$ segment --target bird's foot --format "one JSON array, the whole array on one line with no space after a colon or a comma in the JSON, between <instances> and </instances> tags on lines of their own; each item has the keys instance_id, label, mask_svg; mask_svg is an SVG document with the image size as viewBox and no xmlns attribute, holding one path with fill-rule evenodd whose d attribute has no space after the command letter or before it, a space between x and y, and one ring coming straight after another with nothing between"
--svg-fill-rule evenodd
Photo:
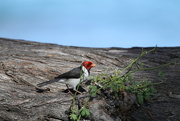
<instances>
[{"instance_id":1,"label":"bird's foot","mask_svg":"<svg viewBox=\"0 0 180 121\"><path fill-rule=\"evenodd\" d=\"M81 94L83 93L77 90L73 90L80 94Z\"/></svg>"},{"instance_id":2,"label":"bird's foot","mask_svg":"<svg viewBox=\"0 0 180 121\"><path fill-rule=\"evenodd\" d=\"M68 95L69 93L72 97L74 95L68 88Z\"/></svg>"}]
</instances>

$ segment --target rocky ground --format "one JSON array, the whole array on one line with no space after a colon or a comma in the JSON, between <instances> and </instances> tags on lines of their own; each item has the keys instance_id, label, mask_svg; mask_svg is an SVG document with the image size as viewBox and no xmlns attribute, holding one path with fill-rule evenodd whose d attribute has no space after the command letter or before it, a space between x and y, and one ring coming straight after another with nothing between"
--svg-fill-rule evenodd
<instances>
[{"instance_id":1,"label":"rocky ground","mask_svg":"<svg viewBox=\"0 0 180 121\"><path fill-rule=\"evenodd\" d=\"M93 61L98 66L94 68L93 67L91 75L93 76L101 74L109 67L114 68L123 69L134 59L140 54L142 48L131 48L127 49L119 48L87 48L79 47L63 46L52 44L48 44L26 41L0 38L0 112L0 120L5 121L42 121L46 120L51 121L68 120L67 110L70 108L72 98L69 94L62 91L67 88L62 84L54 83L56 84L48 85L49 90L41 93L37 92L36 87L37 84L48 80L75 67L79 66L83 61L88 60ZM112 111L107 109L107 103L105 99L99 95L89 104L91 115L90 120L118 121L122 120L127 121L180 121L180 66L170 65L156 70L146 71L142 71L134 74L136 80L140 80L147 79L156 82L162 82L164 84L156 85L157 94L153 97L151 101L139 106L135 105L128 111L122 112L118 109L111 107ZM141 58L140 62L144 64L145 67L152 67L171 62L180 63L180 47L174 47L170 48L157 48L156 51L150 53ZM163 73L165 78L159 78L157 73L161 70ZM144 50L149 50L153 48L144 48Z\"/></svg>"}]
</instances>

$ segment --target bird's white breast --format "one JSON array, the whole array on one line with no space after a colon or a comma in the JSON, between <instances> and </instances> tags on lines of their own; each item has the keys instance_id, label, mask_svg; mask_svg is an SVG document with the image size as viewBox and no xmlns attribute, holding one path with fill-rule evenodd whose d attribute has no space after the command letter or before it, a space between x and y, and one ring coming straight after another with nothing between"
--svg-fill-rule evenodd
<instances>
[{"instance_id":1,"label":"bird's white breast","mask_svg":"<svg viewBox=\"0 0 180 121\"><path fill-rule=\"evenodd\" d=\"M89 75L89 73L87 69L83 66L82 67L83 74L82 75L83 79L86 79Z\"/></svg>"},{"instance_id":2,"label":"bird's white breast","mask_svg":"<svg viewBox=\"0 0 180 121\"><path fill-rule=\"evenodd\" d=\"M62 83L66 84L74 88L75 90L76 88L76 87L80 82L80 78L75 79L77 78L71 78L69 79L60 79L59 82Z\"/></svg>"},{"instance_id":3,"label":"bird's white breast","mask_svg":"<svg viewBox=\"0 0 180 121\"><path fill-rule=\"evenodd\" d=\"M69 85L75 89L78 84L79 84L80 80L79 78L77 79L67 79L64 83Z\"/></svg>"}]
</instances>

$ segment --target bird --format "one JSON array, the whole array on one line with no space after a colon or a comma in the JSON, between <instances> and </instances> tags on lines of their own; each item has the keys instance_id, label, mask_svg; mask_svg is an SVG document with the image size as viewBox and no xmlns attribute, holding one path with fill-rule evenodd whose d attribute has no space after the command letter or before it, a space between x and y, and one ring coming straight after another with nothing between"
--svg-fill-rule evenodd
<instances>
[{"instance_id":1,"label":"bird","mask_svg":"<svg viewBox=\"0 0 180 121\"><path fill-rule=\"evenodd\" d=\"M96 66L97 65L90 61L84 61L80 66L73 69L58 76L51 80L37 84L38 87L43 87L43 86L57 82L63 83L66 84L66 85L69 91L69 87L68 86L74 87L73 88L73 90L79 93L81 93L77 90L76 89L77 85L82 81L86 79L87 79L87 78L90 74L90 72L91 68Z\"/></svg>"}]
</instances>

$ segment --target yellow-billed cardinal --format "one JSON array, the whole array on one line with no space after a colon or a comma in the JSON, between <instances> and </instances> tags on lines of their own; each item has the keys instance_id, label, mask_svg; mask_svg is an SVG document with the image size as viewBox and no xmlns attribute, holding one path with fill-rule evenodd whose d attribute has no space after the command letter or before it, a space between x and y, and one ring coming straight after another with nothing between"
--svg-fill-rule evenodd
<instances>
[{"instance_id":1,"label":"yellow-billed cardinal","mask_svg":"<svg viewBox=\"0 0 180 121\"><path fill-rule=\"evenodd\" d=\"M44 82L41 83L37 85L37 86L41 87L46 85L49 84L56 82L58 82L66 84L66 85L68 89L68 85L72 87L73 87L74 90L77 91L76 88L76 87L80 82L82 78L82 81L87 78L90 74L90 69L95 66L96 66L95 64L90 61L85 61L80 65L82 66L73 69L54 78L54 79Z\"/></svg>"}]
</instances>

